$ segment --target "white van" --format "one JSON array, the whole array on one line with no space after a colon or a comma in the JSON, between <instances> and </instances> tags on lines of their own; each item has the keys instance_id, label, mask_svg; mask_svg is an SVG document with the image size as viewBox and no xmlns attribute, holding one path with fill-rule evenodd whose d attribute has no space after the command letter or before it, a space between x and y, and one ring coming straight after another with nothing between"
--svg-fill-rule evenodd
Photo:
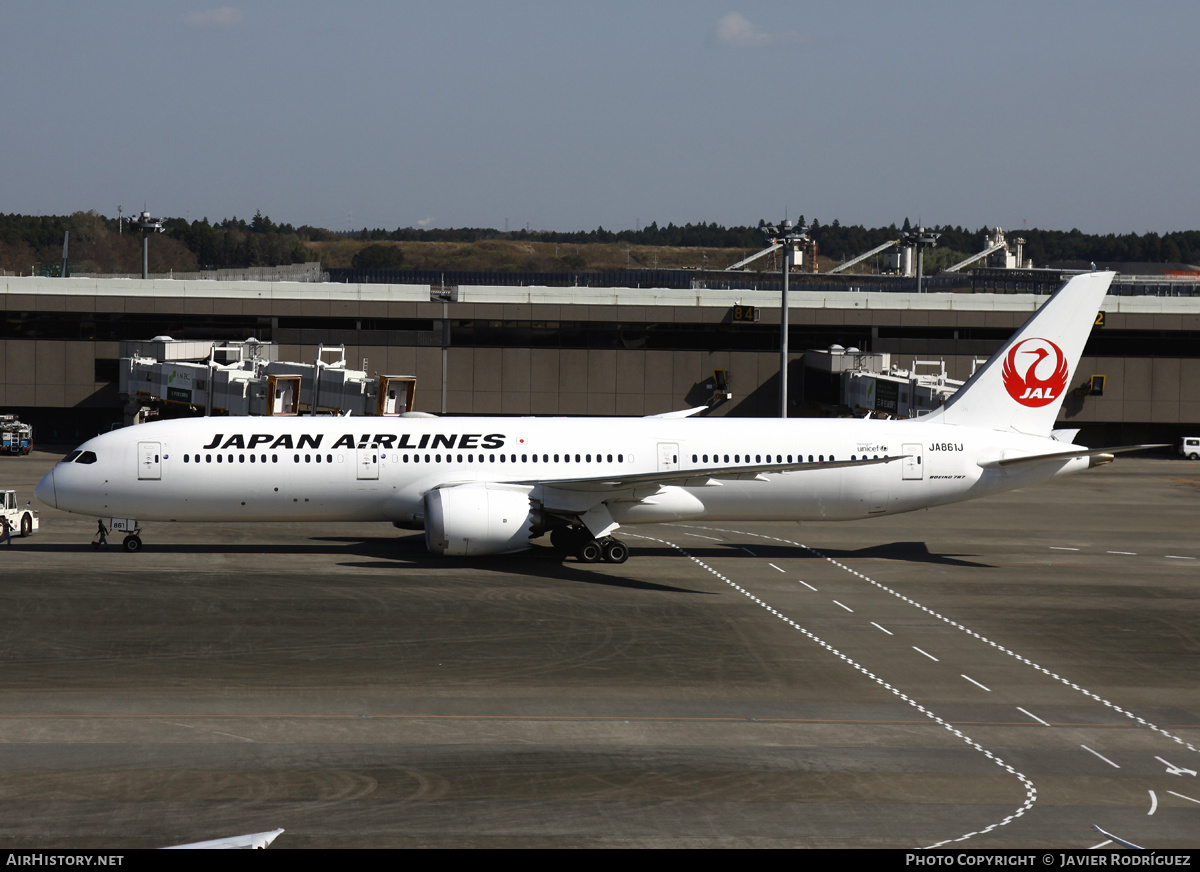
<instances>
[{"instance_id":1,"label":"white van","mask_svg":"<svg viewBox=\"0 0 1200 872\"><path fill-rule=\"evenodd\" d=\"M1183 437L1180 446L1180 453L1191 460L1200 460L1200 437Z\"/></svg>"}]
</instances>

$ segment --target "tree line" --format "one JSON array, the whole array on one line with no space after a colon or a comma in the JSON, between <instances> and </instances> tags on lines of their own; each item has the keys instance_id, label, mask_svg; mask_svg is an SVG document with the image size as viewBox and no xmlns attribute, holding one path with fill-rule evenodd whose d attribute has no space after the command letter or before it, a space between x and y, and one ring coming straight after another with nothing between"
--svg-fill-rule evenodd
<instances>
[{"instance_id":1,"label":"tree line","mask_svg":"<svg viewBox=\"0 0 1200 872\"><path fill-rule=\"evenodd\" d=\"M613 231L600 226L590 231L502 231L491 228L395 228L339 232L307 225L278 224L258 212L248 221L234 217L217 221L164 218L164 232L150 246L150 271L157 272L284 265L320 259L309 243L350 239L367 243L402 242L442 242L471 243L496 239L581 245L623 243L627 245L753 251L765 245L767 221L761 220L756 225L727 227L711 222L659 225L656 221L638 229ZM90 211L64 216L30 216L0 213L0 269L22 273L37 265L59 264L64 233L70 230L70 264L73 272L138 272L141 266L140 230L127 226L120 233L117 220ZM1165 262L1200 265L1200 231L1094 235L1078 231L1023 229L1009 232L1010 239L1019 236L1025 240L1025 253L1037 266L1059 261L1134 262ZM836 218L827 224L800 216L797 226L807 226L809 235L819 244L823 259L843 260L894 239L913 226L907 217L901 226L867 228L860 225L842 225ZM941 234L938 247L967 254L981 250L989 227L970 230L959 226L935 225L926 229ZM380 246L362 261L390 257ZM391 254L396 267L401 259Z\"/></svg>"}]
</instances>

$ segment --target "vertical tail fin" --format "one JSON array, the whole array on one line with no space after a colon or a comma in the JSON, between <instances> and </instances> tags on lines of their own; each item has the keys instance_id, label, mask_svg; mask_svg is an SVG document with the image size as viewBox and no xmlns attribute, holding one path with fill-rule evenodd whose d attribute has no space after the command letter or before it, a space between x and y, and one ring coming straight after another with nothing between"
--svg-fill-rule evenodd
<instances>
[{"instance_id":1,"label":"vertical tail fin","mask_svg":"<svg viewBox=\"0 0 1200 872\"><path fill-rule=\"evenodd\" d=\"M1115 274L1110 271L1078 275L1071 279L1034 313L1003 347L940 409L923 419L956 425L985 427L1046 436L1050 434L1098 311Z\"/></svg>"}]
</instances>

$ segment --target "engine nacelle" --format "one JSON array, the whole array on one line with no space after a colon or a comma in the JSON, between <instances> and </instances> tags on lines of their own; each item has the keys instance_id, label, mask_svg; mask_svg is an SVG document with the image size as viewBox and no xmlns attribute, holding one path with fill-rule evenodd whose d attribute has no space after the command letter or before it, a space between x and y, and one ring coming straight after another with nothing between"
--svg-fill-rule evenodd
<instances>
[{"instance_id":1,"label":"engine nacelle","mask_svg":"<svg viewBox=\"0 0 1200 872\"><path fill-rule=\"evenodd\" d=\"M425 533L426 548L431 552L451 556L465 556L513 553L529 548L539 516L530 501L531 487L477 483L471 483L429 491L424 497Z\"/></svg>"}]
</instances>

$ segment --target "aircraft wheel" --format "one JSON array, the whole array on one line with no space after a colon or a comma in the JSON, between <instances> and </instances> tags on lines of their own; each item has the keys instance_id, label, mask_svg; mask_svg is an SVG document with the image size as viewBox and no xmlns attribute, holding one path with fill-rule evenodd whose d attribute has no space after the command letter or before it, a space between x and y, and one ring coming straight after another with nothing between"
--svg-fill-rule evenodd
<instances>
[{"instance_id":1,"label":"aircraft wheel","mask_svg":"<svg viewBox=\"0 0 1200 872\"><path fill-rule=\"evenodd\" d=\"M616 539L610 539L603 545L603 559L607 562L615 564L620 564L625 562L628 558L629 554L629 550L627 545L621 541Z\"/></svg>"},{"instance_id":2,"label":"aircraft wheel","mask_svg":"<svg viewBox=\"0 0 1200 872\"><path fill-rule=\"evenodd\" d=\"M137 536L132 534L125 537L123 541L123 548L126 552L135 553L140 551L142 547L142 540Z\"/></svg>"},{"instance_id":3,"label":"aircraft wheel","mask_svg":"<svg viewBox=\"0 0 1200 872\"><path fill-rule=\"evenodd\" d=\"M20 527L20 536L24 538L29 536L32 531L32 517L27 513L22 516Z\"/></svg>"},{"instance_id":4,"label":"aircraft wheel","mask_svg":"<svg viewBox=\"0 0 1200 872\"><path fill-rule=\"evenodd\" d=\"M603 549L600 543L592 538L580 544L576 555L581 563L594 563L600 560L603 555Z\"/></svg>"}]
</instances>

